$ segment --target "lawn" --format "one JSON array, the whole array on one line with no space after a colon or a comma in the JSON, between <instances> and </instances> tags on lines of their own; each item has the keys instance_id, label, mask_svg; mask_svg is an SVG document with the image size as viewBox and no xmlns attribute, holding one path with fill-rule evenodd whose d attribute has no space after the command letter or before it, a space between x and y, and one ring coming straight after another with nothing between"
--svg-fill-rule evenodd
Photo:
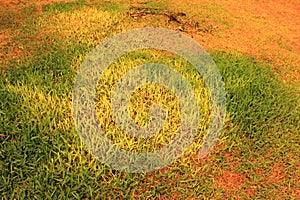
<instances>
[{"instance_id":1,"label":"lawn","mask_svg":"<svg viewBox=\"0 0 300 200\"><path fill-rule=\"evenodd\" d=\"M0 198L5 199L220 199L300 199L300 161L299 46L294 39L297 35L297 12L300 8L299 3L292 1L288 4L279 3L268 12L261 14L253 13L254 8L262 10L267 5L262 2L254 1L252 10L240 1L236 9L221 0L214 3L191 1L187 3L180 1L105 1L83 0L66 2L54 1L41 1L35 4L28 1L4 1L1 5L0 42L0 99ZM200 113L200 121L195 139L190 147L175 161L162 169L141 173L130 173L113 169L93 156L87 149L77 132L72 113L73 86L82 63L95 46L119 33L136 28L151 26L172 29L195 39L212 57L222 77L226 92L226 114L225 123L220 137L210 154L203 158L198 155L208 126L211 110L208 91L199 73L184 59L172 53L153 49L131 52L117 59L105 72L99 80L96 91L95 105L99 122L106 132L106 136L119 147L132 152L149 152L154 151L170 143L180 125L179 105L175 95L166 88L158 85L149 84L142 87L134 93L130 100L130 114L136 124L143 126L149 124L149 108L154 102L163 105L168 114L167 122L162 131L150 139L135 138L121 131L114 121L110 105L111 91L121 77L136 66L148 63L160 63L171 67L181 73L191 84L196 94ZM284 18L279 20L282 28L275 29L276 25L269 13L285 10ZM249 16L248 22L245 16Z\"/></svg>"}]
</instances>

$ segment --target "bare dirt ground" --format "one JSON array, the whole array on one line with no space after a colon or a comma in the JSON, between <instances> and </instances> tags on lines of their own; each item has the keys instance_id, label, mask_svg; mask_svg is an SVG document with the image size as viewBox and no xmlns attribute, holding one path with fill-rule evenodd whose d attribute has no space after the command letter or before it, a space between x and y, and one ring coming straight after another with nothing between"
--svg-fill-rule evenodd
<instances>
[{"instance_id":1,"label":"bare dirt ground","mask_svg":"<svg viewBox=\"0 0 300 200\"><path fill-rule=\"evenodd\" d=\"M175 7L188 11L196 16L202 15L207 16L207 22L212 24L215 28L213 34L194 34L195 39L205 47L211 49L224 50L222 51L240 53L244 55L252 55L273 65L276 74L280 76L284 82L294 83L300 86L300 68L299 66L300 60L300 3L296 0L277 0L279 1L265 0L248 1L240 0L231 1L225 0L216 0L212 1L206 0L194 0L188 1L174 0L170 0Z\"/></svg>"},{"instance_id":2,"label":"bare dirt ground","mask_svg":"<svg viewBox=\"0 0 300 200\"><path fill-rule=\"evenodd\" d=\"M300 4L298 0L277 0L279 1L265 0L248 1L240 0L231 1L225 0L216 0L212 1L206 0L192 0L188 1L178 0L168 0L171 9L185 12L193 20L199 22L199 26L212 27L207 33L203 32L200 33L194 30L190 30L189 34L208 50L218 50L253 56L272 65L275 73L281 78L283 82L300 86L300 69L299 65L300 61ZM0 4L0 10L10 10L16 21L24 20L27 17L20 14L20 8L36 6L34 14L42 13L42 5L60 2L68 2L73 0L41 0L37 1L19 0L2 0ZM6 30L0 32L0 45L6 45L12 38L8 27ZM20 49L11 49L9 53L3 57L15 57L22 52ZM144 0L130 1L131 2L116 0L129 5L136 5L142 3L149 2ZM156 4L163 1L155 0Z\"/></svg>"},{"instance_id":3,"label":"bare dirt ground","mask_svg":"<svg viewBox=\"0 0 300 200\"><path fill-rule=\"evenodd\" d=\"M66 0L40 0L36 1L20 0L2 0L1 2L2 6L6 7L7 8L12 8L10 7L16 8L18 6L22 6L27 7L31 5L39 5L55 3L60 2L70 2Z\"/></svg>"},{"instance_id":4,"label":"bare dirt ground","mask_svg":"<svg viewBox=\"0 0 300 200\"><path fill-rule=\"evenodd\" d=\"M69 2L74 0L40 0L36 1L22 0L0 0L0 17L1 21L0 26L1 27L0 32L0 65L4 65L5 69L5 63L10 59L14 59L18 60L18 59L26 57L30 57L33 50L32 49L28 50L23 49L22 42L16 40L15 38L18 38L19 32L11 29L16 28L30 17L37 16L42 12L42 5L55 3L62 2ZM24 13L23 8L30 8L28 13ZM1 71L4 73L4 70Z\"/></svg>"}]
</instances>

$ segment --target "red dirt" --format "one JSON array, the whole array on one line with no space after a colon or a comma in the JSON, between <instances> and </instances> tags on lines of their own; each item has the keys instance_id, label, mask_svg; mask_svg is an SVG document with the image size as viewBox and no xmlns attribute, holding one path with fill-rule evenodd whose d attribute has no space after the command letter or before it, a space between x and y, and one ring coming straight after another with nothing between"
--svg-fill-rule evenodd
<instances>
[{"instance_id":1,"label":"red dirt","mask_svg":"<svg viewBox=\"0 0 300 200\"><path fill-rule=\"evenodd\" d=\"M270 190L269 194L275 196L280 196L284 194L288 195L289 197L293 197L297 199L300 198L300 178L296 176L299 173L295 172L292 176L294 180L293 183L286 185L281 185L283 182L289 180L291 177L285 171L287 167L287 164L283 163L281 162L283 161L278 160L275 165L272 166L270 171L268 172L264 170L255 170L255 173L262 179L259 184L262 186L268 186L268 187L272 185L277 186ZM295 188L296 184L299 186Z\"/></svg>"},{"instance_id":2,"label":"red dirt","mask_svg":"<svg viewBox=\"0 0 300 200\"><path fill-rule=\"evenodd\" d=\"M75 1L73 0L40 0L36 1L20 0L2 0L1 2L2 6L6 7L7 8L14 7L12 8L23 7L27 7L33 5L38 5L51 4L61 2L66 2Z\"/></svg>"},{"instance_id":3,"label":"red dirt","mask_svg":"<svg viewBox=\"0 0 300 200\"><path fill-rule=\"evenodd\" d=\"M231 166L229 167L233 169L239 167L241 163L239 161L235 161L234 159L234 155L233 155L230 153L226 151L225 151L223 152L222 153L224 157L225 155L225 161L226 165ZM237 154L238 153L234 154L237 155Z\"/></svg>"},{"instance_id":4,"label":"red dirt","mask_svg":"<svg viewBox=\"0 0 300 200\"><path fill-rule=\"evenodd\" d=\"M285 174L284 169L287 167L283 164L276 164L276 166L275 164L273 168L272 166L272 169L269 174L267 178L267 183L274 184L279 183L284 180L287 179L287 175Z\"/></svg>"},{"instance_id":5,"label":"red dirt","mask_svg":"<svg viewBox=\"0 0 300 200\"><path fill-rule=\"evenodd\" d=\"M192 0L188 1L178 0L168 0L172 8L177 10L186 12L192 19L205 21L199 25L209 26L212 30L212 33L206 33L190 30L189 34L193 36L202 46L209 50L218 50L254 56L273 65L275 73L279 75L284 82L296 84L300 86L300 71L299 67L300 59L300 44L299 40L300 30L300 5L298 0L279 0L275 2L272 0L251 1L237 0L233 1L223 0L216 0L212 1L206 0ZM0 9L9 9L13 13L18 12L19 8L31 6L36 6L36 13L41 12L41 5L59 2L68 2L74 0L42 0L33 2L28 0L1 0ZM4 38L10 37L9 32L1 32L0 43L3 45ZM138 5L137 2L146 2L139 0L137 1L132 1L130 5ZM160 2L160 0L156 0L152 2Z\"/></svg>"},{"instance_id":6,"label":"red dirt","mask_svg":"<svg viewBox=\"0 0 300 200\"><path fill-rule=\"evenodd\" d=\"M249 198L256 194L257 192L255 187L243 187L244 184L249 181L245 173L239 172L238 173L235 169L239 167L241 163L238 161L234 160L234 156L232 153L225 151L221 151L223 152L218 152L220 153L225 157L225 161L222 163L227 166L225 171L221 169L221 175L217 175L214 177L215 179L214 187L218 188L223 190L227 196L235 196L236 199L241 199L240 195L245 195Z\"/></svg>"},{"instance_id":7,"label":"red dirt","mask_svg":"<svg viewBox=\"0 0 300 200\"><path fill-rule=\"evenodd\" d=\"M300 85L300 71L299 67L300 59L300 5L298 0L281 0L275 1L271 0L255 1L234 0L236 1L220 0L211 1L207 0L193 0L188 2L193 5L191 9L199 8L199 12L188 10L196 16L203 12L207 12L207 16L214 16L217 20L208 19L212 25L217 27L212 34L198 34L194 33L194 38L207 49L215 49L232 52L240 53L246 55L253 55L260 59L268 62L274 65L275 70L284 81L291 81ZM170 0L176 8L186 10L187 1L179 0ZM212 6L222 9L215 13L206 11L203 6ZM218 20L226 21L228 25L227 27L222 23L218 22Z\"/></svg>"},{"instance_id":8,"label":"red dirt","mask_svg":"<svg viewBox=\"0 0 300 200\"><path fill-rule=\"evenodd\" d=\"M240 188L246 182L246 178L244 174L240 172L226 170L222 170L221 175L222 176L215 176L215 181L214 186L223 190L227 195L236 193Z\"/></svg>"},{"instance_id":9,"label":"red dirt","mask_svg":"<svg viewBox=\"0 0 300 200\"><path fill-rule=\"evenodd\" d=\"M0 13L3 12L3 23L6 23L7 17L11 21L13 21L20 24L30 17L34 17L42 12L42 5L55 3L62 2L70 2L75 0L41 0L37 1L21 0L2 0L0 3ZM19 31L12 31L12 28L16 25L9 25L4 29L0 30L0 64L4 64L11 59L17 62L21 58L30 57L33 50L32 49L28 50L24 50L22 42L14 40L19 35ZM22 9L23 9L34 5L35 9L30 16L26 15L22 13ZM7 13L10 13L10 16L6 16ZM32 40L29 38L24 38L27 40ZM8 53L3 54L6 50ZM40 38L36 38L33 40L37 40Z\"/></svg>"}]
</instances>

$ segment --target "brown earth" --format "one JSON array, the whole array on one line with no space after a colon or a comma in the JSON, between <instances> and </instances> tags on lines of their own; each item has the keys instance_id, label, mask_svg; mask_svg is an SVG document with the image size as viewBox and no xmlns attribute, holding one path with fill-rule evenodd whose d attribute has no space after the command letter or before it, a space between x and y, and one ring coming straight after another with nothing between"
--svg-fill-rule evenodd
<instances>
[{"instance_id":1,"label":"brown earth","mask_svg":"<svg viewBox=\"0 0 300 200\"><path fill-rule=\"evenodd\" d=\"M2 0L1 3L3 7L9 8L13 8L15 9L21 6L22 7L27 7L33 5L40 5L56 3L61 2L70 2L70 0L42 0L35 1L21 0ZM73 0L71 0L71 1L75 1Z\"/></svg>"},{"instance_id":2,"label":"brown earth","mask_svg":"<svg viewBox=\"0 0 300 200\"><path fill-rule=\"evenodd\" d=\"M188 1L178 0L168 0L169 4L167 4L170 9L185 12L191 21L198 23L200 28L208 29L206 31L186 30L188 34L195 38L202 46L208 50L218 50L253 56L272 65L275 73L282 78L283 82L290 83L294 85L300 86L300 70L299 66L300 60L300 44L299 40L300 30L300 3L296 0L279 0L275 2L272 0L254 0L250 1L238 0L233 1L223 0L216 0L212 1L206 0L192 0ZM10 10L12 19L16 21L21 21L27 18L19 12L21 8L32 6L36 7L34 14L42 12L42 5L60 2L68 2L74 0L42 0L38 1L18 0L2 0L0 4L0 12ZM3 46L13 39L8 26L8 30L1 30L0 35L0 44ZM6 56L0 55L2 57L16 57L23 52L18 48L14 48L9 50ZM129 6L137 6L146 1L130 1ZM159 4L161 0L150 1ZM113 0L119 2L121 0Z\"/></svg>"},{"instance_id":3,"label":"brown earth","mask_svg":"<svg viewBox=\"0 0 300 200\"><path fill-rule=\"evenodd\" d=\"M189 24L193 25L197 24L197 28L191 26L187 27L177 24L177 29L187 33L195 39L207 50L218 50L256 57L259 61L264 61L272 65L275 73L282 78L283 82L290 83L300 86L300 70L299 66L300 60L300 4L298 0L280 0L275 2L271 0L253 0L249 1L239 0L232 1L224 0L192 0L188 1L178 0L168 0L168 8L176 13L184 12L189 20ZM145 7L148 1L142 0L131 1L130 6L137 7ZM159 7L161 0L150 1ZM143 21L151 20L150 17ZM146 18L142 14L141 18Z\"/></svg>"},{"instance_id":4,"label":"brown earth","mask_svg":"<svg viewBox=\"0 0 300 200\"><path fill-rule=\"evenodd\" d=\"M284 82L292 82L300 85L300 70L299 66L300 60L300 4L298 0L280 0L276 1L270 0L254 0L250 1L238 0L233 1L223 0L217 0L213 1L205 0L194 0L190 1L176 0L169 0L179 9L186 10L196 18L200 15L205 16L215 29L213 34L194 34L195 39L206 48L211 49L215 49L232 52L240 53L244 55L253 55L259 59L267 62L273 65L276 73L281 77Z\"/></svg>"},{"instance_id":5,"label":"brown earth","mask_svg":"<svg viewBox=\"0 0 300 200\"><path fill-rule=\"evenodd\" d=\"M0 11L1 21L0 28L1 26L0 33L0 66L2 69L2 74L4 73L5 63L9 60L13 60L17 62L22 58L30 57L33 51L33 47L29 49L24 49L22 41L15 40L17 38L23 40L38 40L41 38L29 38L25 36L20 36L20 32L12 29L16 28L22 24L25 20L31 17L35 17L42 12L42 5L55 3L62 2L70 2L75 0L41 0L37 1L21 0L0 0ZM32 7L32 11L29 13L24 13L22 9Z\"/></svg>"}]
</instances>

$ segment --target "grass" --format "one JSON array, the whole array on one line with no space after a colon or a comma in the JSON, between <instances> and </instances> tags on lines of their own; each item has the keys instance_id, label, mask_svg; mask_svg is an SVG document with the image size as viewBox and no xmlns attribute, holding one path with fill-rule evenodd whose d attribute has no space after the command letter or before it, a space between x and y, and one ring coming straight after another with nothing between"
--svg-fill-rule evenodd
<instances>
[{"instance_id":1,"label":"grass","mask_svg":"<svg viewBox=\"0 0 300 200\"><path fill-rule=\"evenodd\" d=\"M264 199L286 198L293 199L298 198L299 180L299 143L300 139L299 130L299 101L292 87L283 84L273 73L269 66L250 57L243 57L219 51L210 52L220 71L226 86L228 111L224 130L217 146L209 156L204 159L198 159L196 155L200 147L207 121L203 116L198 136L192 146L180 159L163 169L149 173L133 174L113 170L90 155L82 144L77 134L71 112L72 90L78 68L93 46L110 36L130 27L130 19L125 17L123 7L117 8L108 3L102 6L92 7L82 2L80 5L76 3L45 6L45 12L36 18L25 21L18 31L28 36L42 35L39 40L33 40L38 44L32 53L32 57L21 57L17 63L11 58L2 69L6 72L0 79L0 181L2 185L0 192L3 199L62 199L67 198L86 199L115 198L126 199L182 198L219 199L238 197ZM183 60L163 52L155 51L143 51L127 55L116 62L115 66L124 66L123 71L112 67L111 71L107 71L107 77L113 76L111 84L129 68L137 64L152 61L164 63L178 69L193 83L205 116L209 109L207 92L198 74L188 69L189 65ZM147 124L147 109L138 109L157 101L166 105L170 112L176 110L176 101L166 89L151 85L141 89L132 102L132 111L137 123ZM129 144L131 138L118 132L112 123L108 123L113 141L119 141L121 147L139 151L154 149L166 144L172 137L174 126L166 127L166 134L160 134L148 141L141 140L135 144ZM111 121L109 109L98 101L99 121L107 118ZM98 98L109 98L110 90L101 90L101 84L109 80L104 79L99 84L100 92L107 94ZM152 97L153 101L143 101L137 98L142 95ZM38 46L48 43L47 52ZM32 43L27 41L22 43L27 49ZM173 123L176 123L176 112L174 112ZM24 38L22 34L13 39ZM121 23L121 19L126 19L125 23ZM159 88L164 93L157 93ZM107 108L108 112L100 111Z\"/></svg>"},{"instance_id":2,"label":"grass","mask_svg":"<svg viewBox=\"0 0 300 200\"><path fill-rule=\"evenodd\" d=\"M110 104L110 100L113 92L109 88L114 88L116 85L118 80L131 69L136 66L148 63L160 63L166 66L171 66L182 74L193 86L193 88L197 95L201 113L202 124L198 128L198 132L203 132L206 128L209 114L208 113L210 109L209 96L207 89L204 87L204 83L199 74L192 67L188 62L175 55L165 52L150 50L141 51L131 53L121 57L103 74L103 78L99 81L96 106L98 109L98 117L102 126L105 127L106 132L111 134L112 138L111 139L117 144L124 144L119 147L133 151L136 142L142 152L144 148L148 151L152 151L168 144L172 139L179 128L180 118L179 102L175 95L164 87L153 84L149 84L142 87L133 94L131 98L130 114L134 122L142 126L149 124L150 117L148 113L151 105L156 104L163 105L165 110L168 114L168 118L161 132L152 138L135 140L135 138L129 137L125 134L116 141L113 138L117 136L121 131L114 122Z\"/></svg>"}]
</instances>

